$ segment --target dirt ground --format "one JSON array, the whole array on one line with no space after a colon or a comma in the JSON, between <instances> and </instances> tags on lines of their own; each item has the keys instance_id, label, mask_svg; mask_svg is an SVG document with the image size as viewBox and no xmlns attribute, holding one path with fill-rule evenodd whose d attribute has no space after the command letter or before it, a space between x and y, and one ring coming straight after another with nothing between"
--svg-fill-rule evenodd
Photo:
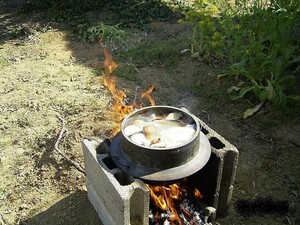
<instances>
[{"instance_id":1,"label":"dirt ground","mask_svg":"<svg viewBox=\"0 0 300 225\"><path fill-rule=\"evenodd\" d=\"M103 50L98 43L84 43L73 40L66 31L52 25L42 25L28 17L7 12L0 14L1 32L8 32L20 29L25 33L22 37L10 40L5 38L0 46L0 183L0 225L26 224L30 225L55 224L73 225L80 224L91 225L102 224L87 198L84 175L70 165L53 150L62 126L60 118L65 119L68 135L59 142L59 148L84 168L81 141L85 136L96 140L102 135L108 135L114 124L110 119L112 98L101 82L100 72L103 61ZM206 65L200 60L192 60L187 54L182 56L179 64L170 69L165 69L163 64L144 67L138 67L138 81L130 81L120 78L118 82L118 87L124 89L132 97L137 86L145 90L153 83L156 87L153 96L157 103L187 108L239 149L240 153L239 163L233 195L233 203L227 218L216 218L216 224L273 224L300 224L299 206L300 184L300 118L299 114L293 115L276 112L266 105L260 113L246 120L240 119L246 104L231 102L227 96L220 93L224 81L216 78L220 70ZM288 200L291 206L290 212L282 215L274 214L243 217L236 212L233 206L238 199L254 199L258 197L271 197L276 200ZM146 31L135 31L139 41L157 38L165 39L180 35L186 35L187 28L176 23L152 22ZM190 88L193 83L203 87L203 91L195 97ZM128 61L120 61L120 67Z\"/></svg>"}]
</instances>

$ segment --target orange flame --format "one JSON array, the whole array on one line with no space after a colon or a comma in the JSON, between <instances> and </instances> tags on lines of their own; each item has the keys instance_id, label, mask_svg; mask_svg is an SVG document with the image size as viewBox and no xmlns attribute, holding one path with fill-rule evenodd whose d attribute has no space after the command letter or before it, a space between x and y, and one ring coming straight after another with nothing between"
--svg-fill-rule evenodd
<instances>
[{"instance_id":1,"label":"orange flame","mask_svg":"<svg viewBox=\"0 0 300 225\"><path fill-rule=\"evenodd\" d=\"M157 207L164 211L165 211L169 210L171 214L170 222L175 222L175 221L181 225L183 223L182 222L177 212L176 208L176 204L182 197L186 190L180 187L178 183L176 183L171 185L165 186L156 186L148 185L150 191L150 195L153 202Z\"/></svg>"},{"instance_id":2,"label":"orange flame","mask_svg":"<svg viewBox=\"0 0 300 225\"><path fill-rule=\"evenodd\" d=\"M108 71L109 74L113 74L112 73L118 66L118 65L113 59L112 54L107 50L109 49L105 48L103 49L104 57L104 63L105 67Z\"/></svg>"},{"instance_id":3,"label":"orange flame","mask_svg":"<svg viewBox=\"0 0 300 225\"><path fill-rule=\"evenodd\" d=\"M109 74L103 79L104 86L108 88L112 95L114 100L114 103L112 107L115 116L113 119L117 122L117 126L112 132L113 137L120 129L120 125L125 116L133 111L137 108L141 108L143 104L137 105L135 101L130 105L125 102L127 96L126 96L125 92L116 88L116 77L112 75L113 71L118 67L118 64L114 61L112 56L108 49L104 48L104 63L106 71ZM178 214L176 208L176 204L181 200L183 195L187 191L183 188L178 183L170 185L166 186L156 186L148 185L150 191L150 195L153 203L159 208L164 211L170 210L171 216L170 220L171 224L177 224L182 225L183 223ZM141 94L141 99L146 98L150 102L151 106L155 106L155 101L150 95L154 90L154 86L152 86L146 91ZM195 188L194 195L202 198L201 193ZM187 179L183 179L184 182Z\"/></svg>"},{"instance_id":4,"label":"orange flame","mask_svg":"<svg viewBox=\"0 0 300 225\"><path fill-rule=\"evenodd\" d=\"M104 77L103 82L104 86L110 91L113 97L114 101L114 103L112 107L113 111L115 114L113 119L117 124L115 128L113 130L111 135L114 136L120 129L120 123L124 118L126 115L134 111L134 109L143 107L141 106L143 105L137 105L135 101L131 104L124 103L126 102L126 96L125 92L116 88L116 77L112 75L114 71L118 66L117 62L114 60L112 54L108 51L107 47L103 49L104 57L104 63L105 69L108 74L108 76ZM154 100L150 95L154 89L154 86L151 86L146 92L142 93L142 97L140 98L147 98L150 102L151 105L155 105L155 101Z\"/></svg>"},{"instance_id":5,"label":"orange flame","mask_svg":"<svg viewBox=\"0 0 300 225\"><path fill-rule=\"evenodd\" d=\"M203 199L203 196L201 192L196 188L195 188L194 192L194 196L199 199Z\"/></svg>"},{"instance_id":6,"label":"orange flame","mask_svg":"<svg viewBox=\"0 0 300 225\"><path fill-rule=\"evenodd\" d=\"M104 86L108 88L112 94L112 95L114 99L113 111L118 114L120 120L121 120L125 117L124 116L130 113L134 110L134 107L131 105L127 105L123 102L126 98L127 97L124 91L116 89L116 77L112 76L108 76L104 78Z\"/></svg>"},{"instance_id":7,"label":"orange flame","mask_svg":"<svg viewBox=\"0 0 300 225\"><path fill-rule=\"evenodd\" d=\"M152 107L153 106L155 105L155 101L150 95L153 91L154 90L154 86L151 86L147 91L142 93L141 98L147 98L149 101Z\"/></svg>"}]
</instances>

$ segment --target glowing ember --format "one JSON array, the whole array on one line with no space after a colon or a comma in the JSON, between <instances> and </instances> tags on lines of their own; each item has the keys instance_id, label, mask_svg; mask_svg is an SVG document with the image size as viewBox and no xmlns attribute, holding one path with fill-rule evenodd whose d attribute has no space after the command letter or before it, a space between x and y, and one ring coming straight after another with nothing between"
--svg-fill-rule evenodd
<instances>
[{"instance_id":1,"label":"glowing ember","mask_svg":"<svg viewBox=\"0 0 300 225\"><path fill-rule=\"evenodd\" d=\"M171 185L162 186L158 186L148 185L150 192L151 199L156 208L150 211L150 217L151 224L162 224L163 221L167 221L169 222L164 224L176 225L191 224L195 225L202 224L204 218L200 218L203 211L198 207L197 201L203 197L199 190L195 188L193 189L188 187L187 179L183 179L179 182Z\"/></svg>"}]
</instances>

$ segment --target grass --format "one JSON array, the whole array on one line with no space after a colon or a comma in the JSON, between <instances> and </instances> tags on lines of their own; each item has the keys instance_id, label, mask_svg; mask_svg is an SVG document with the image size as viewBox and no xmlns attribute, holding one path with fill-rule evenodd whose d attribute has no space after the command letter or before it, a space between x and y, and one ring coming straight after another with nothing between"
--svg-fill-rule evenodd
<instances>
[{"instance_id":1,"label":"grass","mask_svg":"<svg viewBox=\"0 0 300 225\"><path fill-rule=\"evenodd\" d=\"M188 44L184 38L172 38L174 39L162 40L158 40L148 41L140 44L135 47L130 49L127 51L122 53L121 56L129 59L133 59L141 66L146 66L157 65L162 66L168 69L176 65L182 56L181 54L181 50L188 48Z\"/></svg>"},{"instance_id":2,"label":"grass","mask_svg":"<svg viewBox=\"0 0 300 225\"><path fill-rule=\"evenodd\" d=\"M11 65L10 64L9 60L7 58L1 57L0 58L0 67L3 67Z\"/></svg>"},{"instance_id":3,"label":"grass","mask_svg":"<svg viewBox=\"0 0 300 225\"><path fill-rule=\"evenodd\" d=\"M115 72L115 75L124 79L131 81L138 81L138 72L136 68L133 64L127 64L121 67L118 67Z\"/></svg>"},{"instance_id":4,"label":"grass","mask_svg":"<svg viewBox=\"0 0 300 225\"><path fill-rule=\"evenodd\" d=\"M282 108L288 106L290 102L299 101L300 97L299 88L295 88L295 77L300 72L299 61L300 45L298 32L299 22L300 6L299 2L291 1L270 1L270 4L266 6L263 1L256 0L250 1L235 1L235 3L228 3L227 1L201 0L196 2L195 7L190 9L186 14L186 21L188 21L193 25L192 54L196 53L207 61L211 63L213 58L219 64L227 65L226 74L232 76L228 79L235 80L241 84L237 89L236 96L232 99L243 99L252 94L258 102L271 102L275 107Z\"/></svg>"},{"instance_id":5,"label":"grass","mask_svg":"<svg viewBox=\"0 0 300 225\"><path fill-rule=\"evenodd\" d=\"M76 38L81 41L89 42L93 42L101 40L103 42L109 42L107 41L121 43L125 44L127 39L129 35L130 34L126 32L118 26L116 25L107 25L103 23L99 23L97 24L79 24L75 30L73 31Z\"/></svg>"},{"instance_id":6,"label":"grass","mask_svg":"<svg viewBox=\"0 0 300 225\"><path fill-rule=\"evenodd\" d=\"M181 50L189 48L192 44L191 53L197 53L203 59L215 63L218 67L221 63L227 65L226 74L233 77L227 78L242 85L234 84L236 92L232 92L235 100L249 99L253 105L259 102L271 102L275 105L281 107L290 106L291 102L300 100L300 96L294 87L295 74L299 73L299 64L300 58L296 56L300 51L298 47L299 42L292 34L296 32L295 28L299 22L295 19L300 13L296 9L297 3L290 4L280 0L276 4L272 0L269 9L258 0L248 1L237 1L229 5L227 1L199 0L194 8L185 8L186 18L194 27L194 32L191 43L187 38L173 38L165 40L154 40L141 43L135 47L121 53L121 57L131 60L138 66L157 66L169 69L174 68L181 58ZM172 9L169 5L157 0L145 1L103 1L81 0L69 0L62 2L54 0L49 0L42 2L34 0L27 6L27 11L37 11L42 13L48 20L64 22L78 40L92 42L100 40L113 43L126 43L129 34L125 31L124 27L142 27L146 23L156 20L166 20L172 13ZM91 20L90 15L104 7L115 15L111 21L114 25ZM138 77L133 66L126 65L116 71L118 76L130 81L137 81ZM201 85L194 84L192 88L194 93L201 95ZM211 97L218 98L219 95L213 93ZM168 1L176 5L179 1ZM220 94L222 98L228 95Z\"/></svg>"},{"instance_id":7,"label":"grass","mask_svg":"<svg viewBox=\"0 0 300 225\"><path fill-rule=\"evenodd\" d=\"M7 148L12 146L13 144L12 140L10 139L5 139L7 140L3 139L5 140L1 140L0 145L1 148Z\"/></svg>"}]
</instances>

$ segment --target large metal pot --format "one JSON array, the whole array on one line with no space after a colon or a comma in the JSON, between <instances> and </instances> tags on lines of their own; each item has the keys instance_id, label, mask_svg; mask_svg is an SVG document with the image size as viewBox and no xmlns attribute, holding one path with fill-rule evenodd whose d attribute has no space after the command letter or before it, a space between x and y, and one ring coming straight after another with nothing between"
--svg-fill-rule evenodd
<instances>
[{"instance_id":1,"label":"large metal pot","mask_svg":"<svg viewBox=\"0 0 300 225\"><path fill-rule=\"evenodd\" d=\"M187 111L182 109L168 106L153 106L149 107L145 107L130 114L122 121L121 130L112 141L110 149L110 154L115 164L125 172L135 177L139 177L146 180L168 181L180 179L192 174L202 168L208 160L210 155L210 145L205 135L201 131L196 117ZM179 112L184 116L180 119L189 124L193 124L195 128L195 132L194 135L189 142L169 148L158 148L148 147L134 143L124 132L124 128L129 124L132 119L138 116L159 115L163 114L166 115L173 112Z\"/></svg>"},{"instance_id":2,"label":"large metal pot","mask_svg":"<svg viewBox=\"0 0 300 225\"><path fill-rule=\"evenodd\" d=\"M156 169L165 169L175 167L184 164L193 158L198 151L199 147L199 137L200 129L198 124L194 116L180 109L172 107L166 106L155 106L141 109L127 116L123 121L121 127L121 148L123 152L125 157L134 163L139 166L151 168ZM196 131L190 142L173 147L169 148L159 148L147 147L134 143L129 137L124 134L124 129L132 119L140 116L144 116L146 117L154 114L158 116L163 114L166 115L173 112L179 112L184 116L180 120L187 121L191 124L195 125Z\"/></svg>"}]
</instances>

